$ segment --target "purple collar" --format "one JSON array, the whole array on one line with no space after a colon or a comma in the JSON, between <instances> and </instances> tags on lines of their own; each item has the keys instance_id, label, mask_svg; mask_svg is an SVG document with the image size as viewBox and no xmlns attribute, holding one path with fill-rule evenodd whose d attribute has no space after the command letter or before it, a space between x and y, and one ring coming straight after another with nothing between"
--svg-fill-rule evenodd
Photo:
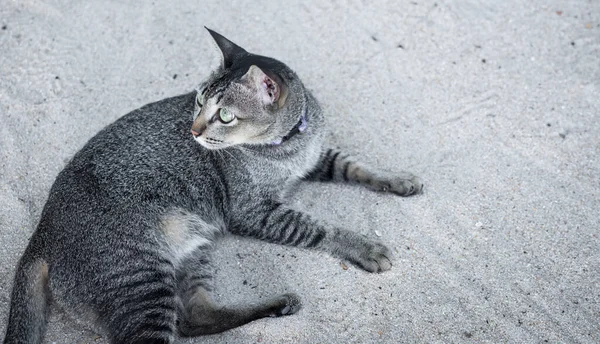
<instances>
[{"instance_id":1,"label":"purple collar","mask_svg":"<svg viewBox=\"0 0 600 344\"><path fill-rule=\"evenodd\" d=\"M274 141L273 140L272 145L279 145L286 141L290 139L297 134L305 131L307 127L306 112L306 107L301 117L297 124L291 129L291 131L282 138Z\"/></svg>"}]
</instances>

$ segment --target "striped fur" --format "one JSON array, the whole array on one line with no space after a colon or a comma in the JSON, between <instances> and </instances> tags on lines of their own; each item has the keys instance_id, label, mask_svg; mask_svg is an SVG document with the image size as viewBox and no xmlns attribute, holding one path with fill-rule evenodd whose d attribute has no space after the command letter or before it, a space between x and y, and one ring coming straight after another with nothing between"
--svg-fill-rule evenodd
<instances>
[{"instance_id":1,"label":"striped fur","mask_svg":"<svg viewBox=\"0 0 600 344\"><path fill-rule=\"evenodd\" d=\"M328 181L360 184L374 191L389 192L402 196L409 196L421 192L423 185L419 178L408 172L397 172L393 173L379 170L370 170L339 150L329 148L322 155L319 162L315 167L306 177L307 180Z\"/></svg>"},{"instance_id":2,"label":"striped fur","mask_svg":"<svg viewBox=\"0 0 600 344\"><path fill-rule=\"evenodd\" d=\"M55 303L68 314L103 334L112 343L172 343L176 336L193 336L221 332L260 318L293 314L300 309L300 299L294 294L279 295L258 303L218 305L211 298L213 271L211 252L215 240L228 233L285 245L319 250L347 260L368 271L381 272L391 268L391 253L384 245L362 235L318 222L309 215L291 208L281 201L288 189L302 179L357 183L378 191L388 191L404 196L418 192L423 187L417 178L408 173L394 174L366 169L338 151L324 148L325 129L321 108L293 71L279 61L249 53L217 34L211 32L224 54L223 65L203 83L200 90L147 105L126 115L97 134L74 157L59 175L53 185L39 223L16 271L5 343L42 343L50 302ZM197 97L203 97L204 104L227 106L245 116L234 135L239 138L261 126L263 137L249 143L236 144L220 149L209 149L197 143L190 131L193 122L204 110ZM252 65L259 67L270 83L277 82L283 96L269 107L254 101L252 92L261 92L239 82ZM212 139L225 141L230 129L212 120L213 133L224 136ZM308 128L292 136L286 136L301 116L305 116ZM277 137L290 137L279 145L270 144Z\"/></svg>"}]
</instances>

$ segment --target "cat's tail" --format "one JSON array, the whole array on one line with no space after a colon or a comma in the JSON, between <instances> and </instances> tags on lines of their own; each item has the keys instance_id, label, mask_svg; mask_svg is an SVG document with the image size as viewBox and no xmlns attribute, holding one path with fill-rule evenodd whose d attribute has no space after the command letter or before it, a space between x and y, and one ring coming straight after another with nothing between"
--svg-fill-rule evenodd
<instances>
[{"instance_id":1,"label":"cat's tail","mask_svg":"<svg viewBox=\"0 0 600 344\"><path fill-rule=\"evenodd\" d=\"M10 311L4 344L18 344L25 343L30 344L42 342L46 327L49 311L50 295L48 281L48 265L44 260L31 257L26 250L18 265L15 276L11 298Z\"/></svg>"}]
</instances>

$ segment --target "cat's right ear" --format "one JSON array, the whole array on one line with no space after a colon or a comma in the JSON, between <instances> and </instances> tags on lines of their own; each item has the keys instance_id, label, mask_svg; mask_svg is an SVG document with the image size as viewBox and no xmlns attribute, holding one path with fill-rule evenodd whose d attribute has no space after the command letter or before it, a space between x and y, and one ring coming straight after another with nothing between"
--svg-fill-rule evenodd
<instances>
[{"instance_id":1,"label":"cat's right ear","mask_svg":"<svg viewBox=\"0 0 600 344\"><path fill-rule=\"evenodd\" d=\"M222 54L222 68L228 68L232 65L234 60L240 55L248 53L245 50L237 45L218 33L210 29L205 26L205 28L210 34L214 40Z\"/></svg>"}]
</instances>

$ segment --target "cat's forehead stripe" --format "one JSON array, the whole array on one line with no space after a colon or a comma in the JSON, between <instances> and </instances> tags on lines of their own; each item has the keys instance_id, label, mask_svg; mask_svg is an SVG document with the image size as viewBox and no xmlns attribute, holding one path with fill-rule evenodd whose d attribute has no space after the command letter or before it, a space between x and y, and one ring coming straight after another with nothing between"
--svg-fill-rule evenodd
<instances>
[{"instance_id":1,"label":"cat's forehead stripe","mask_svg":"<svg viewBox=\"0 0 600 344\"><path fill-rule=\"evenodd\" d=\"M225 73L219 77L207 87L205 96L209 97L213 97L217 96L216 104L222 100L224 91L229 87L233 80L232 76Z\"/></svg>"}]
</instances>

